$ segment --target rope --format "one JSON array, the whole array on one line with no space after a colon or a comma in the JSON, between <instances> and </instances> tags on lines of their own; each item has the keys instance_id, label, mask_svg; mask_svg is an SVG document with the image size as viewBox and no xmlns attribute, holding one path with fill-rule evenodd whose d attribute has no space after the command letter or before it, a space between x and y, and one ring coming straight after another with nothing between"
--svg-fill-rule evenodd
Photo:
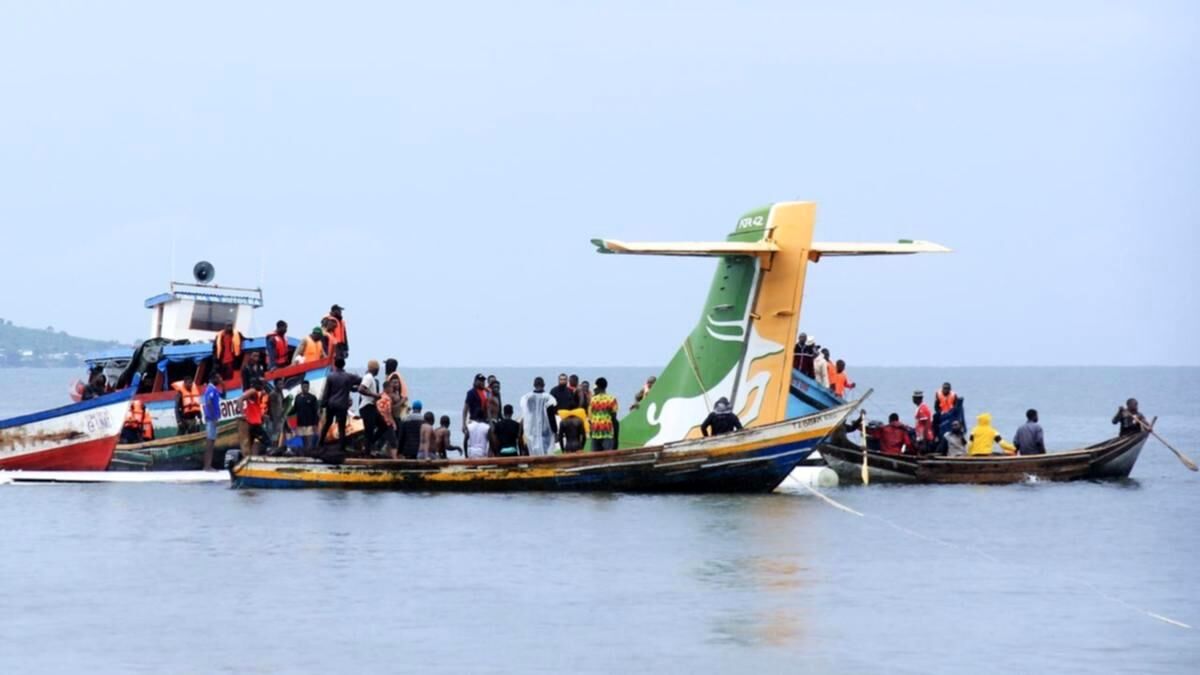
<instances>
[{"instance_id":1,"label":"rope","mask_svg":"<svg viewBox=\"0 0 1200 675\"><path fill-rule=\"evenodd\" d=\"M965 546L936 537L924 534L879 516L867 515L841 503L826 495L809 485L789 475L793 480L826 503L838 509L859 517L870 518L901 532L928 542L932 542L948 548L969 552L994 563L1002 563L1000 559L974 546ZM1108 593L1088 582L1070 578L1070 581L1090 590L1100 597L1114 603L1159 621L1181 628L1191 630L1193 626L1149 610L1135 606L1124 600Z\"/></svg>"},{"instance_id":2,"label":"rope","mask_svg":"<svg viewBox=\"0 0 1200 675\"><path fill-rule=\"evenodd\" d=\"M701 389L701 393L704 399L707 408L711 413L712 405L708 397L707 389L700 375L690 343L690 335L685 341L683 345L686 357L696 380Z\"/></svg>"}]
</instances>

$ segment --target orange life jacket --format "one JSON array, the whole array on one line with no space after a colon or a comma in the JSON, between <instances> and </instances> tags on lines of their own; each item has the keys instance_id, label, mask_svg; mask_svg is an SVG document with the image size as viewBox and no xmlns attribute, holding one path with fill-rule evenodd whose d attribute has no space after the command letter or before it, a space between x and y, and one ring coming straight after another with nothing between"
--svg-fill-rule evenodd
<instances>
[{"instance_id":1,"label":"orange life jacket","mask_svg":"<svg viewBox=\"0 0 1200 675\"><path fill-rule=\"evenodd\" d=\"M328 313L324 318L322 324L326 320L334 321L335 327L331 332L326 332L329 339L329 349L331 354L336 352L335 348L337 345L346 343L346 331L344 321Z\"/></svg>"},{"instance_id":2,"label":"orange life jacket","mask_svg":"<svg viewBox=\"0 0 1200 675\"><path fill-rule=\"evenodd\" d=\"M324 357L324 348L322 340L309 335L300 347L303 360L304 363L312 363L317 361Z\"/></svg>"},{"instance_id":3,"label":"orange life jacket","mask_svg":"<svg viewBox=\"0 0 1200 675\"><path fill-rule=\"evenodd\" d=\"M268 335L267 338L272 344L273 349L275 353L275 363L269 364L271 368L281 368L290 364L290 360L288 357L288 352L289 346L286 337L276 332Z\"/></svg>"},{"instance_id":4,"label":"orange life jacket","mask_svg":"<svg viewBox=\"0 0 1200 675\"><path fill-rule=\"evenodd\" d=\"M215 350L214 352L217 362L223 362L227 361L231 363L242 354L242 336L236 329L230 336L223 331L219 333L215 341ZM224 358L227 350L229 350L230 358Z\"/></svg>"},{"instance_id":5,"label":"orange life jacket","mask_svg":"<svg viewBox=\"0 0 1200 675\"><path fill-rule=\"evenodd\" d=\"M201 402L202 393L199 387L193 382L189 382L184 380L180 380L170 385L173 389L181 394L181 405L182 411L185 417L199 417L201 413Z\"/></svg>"},{"instance_id":6,"label":"orange life jacket","mask_svg":"<svg viewBox=\"0 0 1200 675\"><path fill-rule=\"evenodd\" d=\"M957 401L957 394L953 391L948 395L944 395L940 388L936 393L936 404L939 412L944 413L950 412L955 408Z\"/></svg>"},{"instance_id":7,"label":"orange life jacket","mask_svg":"<svg viewBox=\"0 0 1200 675\"><path fill-rule=\"evenodd\" d=\"M153 429L151 417L141 401L135 401L131 404L131 408L124 421L123 427L127 429L140 430L143 440L149 440L153 439Z\"/></svg>"},{"instance_id":8,"label":"orange life jacket","mask_svg":"<svg viewBox=\"0 0 1200 675\"><path fill-rule=\"evenodd\" d=\"M845 372L838 373L835 368L833 372L830 373L830 387L839 398L844 398L846 389L849 382L848 378Z\"/></svg>"}]
</instances>

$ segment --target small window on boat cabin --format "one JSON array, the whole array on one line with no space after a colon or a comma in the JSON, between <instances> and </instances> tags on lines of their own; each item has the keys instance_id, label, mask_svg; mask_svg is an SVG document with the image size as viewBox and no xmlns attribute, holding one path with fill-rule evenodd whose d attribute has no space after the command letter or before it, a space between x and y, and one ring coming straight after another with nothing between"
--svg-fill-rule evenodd
<instances>
[{"instance_id":1,"label":"small window on boat cabin","mask_svg":"<svg viewBox=\"0 0 1200 675\"><path fill-rule=\"evenodd\" d=\"M227 323L235 322L238 306L236 304L196 301L191 315L190 330L218 332L222 330Z\"/></svg>"}]
</instances>

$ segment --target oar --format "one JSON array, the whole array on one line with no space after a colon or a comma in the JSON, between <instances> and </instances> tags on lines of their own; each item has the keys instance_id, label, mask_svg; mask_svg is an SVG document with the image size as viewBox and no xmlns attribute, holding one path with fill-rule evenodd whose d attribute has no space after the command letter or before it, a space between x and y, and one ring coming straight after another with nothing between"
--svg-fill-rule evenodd
<instances>
[{"instance_id":1,"label":"oar","mask_svg":"<svg viewBox=\"0 0 1200 675\"><path fill-rule=\"evenodd\" d=\"M861 470L861 480L864 486L869 485L868 450L868 446L866 422L866 415L860 416L860 424L863 446L863 454Z\"/></svg>"},{"instance_id":2,"label":"oar","mask_svg":"<svg viewBox=\"0 0 1200 675\"><path fill-rule=\"evenodd\" d=\"M1147 426L1138 416L1133 417L1141 427L1148 432L1174 453L1177 458L1190 470L1194 472L1200 471L1200 467L1183 453L1174 447L1157 433L1151 426Z\"/></svg>"}]
</instances>

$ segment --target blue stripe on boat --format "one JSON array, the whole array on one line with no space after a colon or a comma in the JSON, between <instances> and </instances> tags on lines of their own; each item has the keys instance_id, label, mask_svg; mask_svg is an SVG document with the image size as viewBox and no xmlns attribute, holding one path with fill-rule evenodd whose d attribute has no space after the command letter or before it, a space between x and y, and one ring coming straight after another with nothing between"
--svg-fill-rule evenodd
<instances>
[{"instance_id":1,"label":"blue stripe on boat","mask_svg":"<svg viewBox=\"0 0 1200 675\"><path fill-rule=\"evenodd\" d=\"M0 421L0 429L4 429L47 420L89 410L124 401L130 400L132 392L127 389L100 396L96 398L51 409L28 414Z\"/></svg>"}]
</instances>

